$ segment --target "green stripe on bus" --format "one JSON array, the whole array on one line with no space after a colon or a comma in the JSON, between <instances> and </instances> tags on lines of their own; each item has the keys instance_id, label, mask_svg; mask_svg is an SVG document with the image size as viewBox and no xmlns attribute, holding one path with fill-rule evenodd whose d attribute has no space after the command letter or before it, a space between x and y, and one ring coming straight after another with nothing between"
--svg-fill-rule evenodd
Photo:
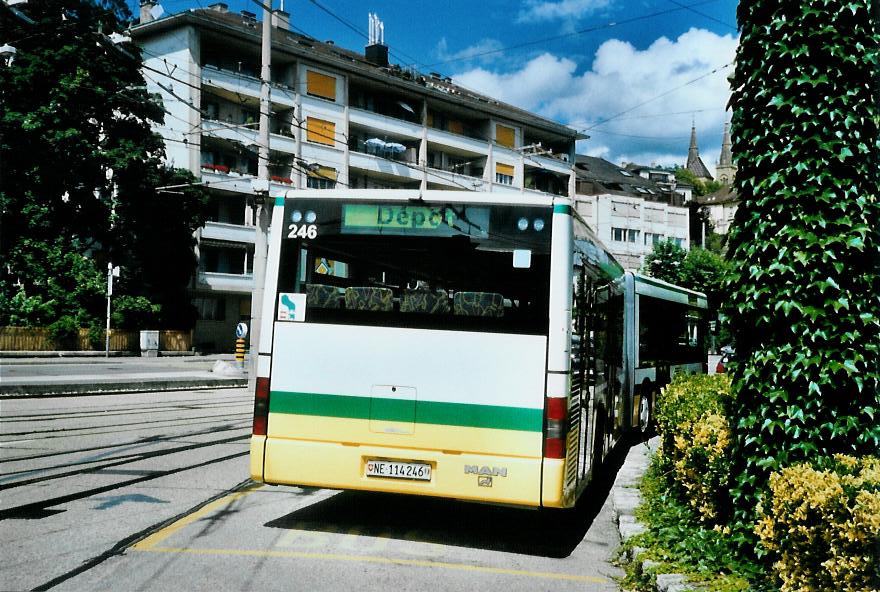
<instances>
[{"instance_id":1,"label":"green stripe on bus","mask_svg":"<svg viewBox=\"0 0 880 592\"><path fill-rule=\"evenodd\" d=\"M282 196L276 196L274 204L276 206L283 207L285 204L285 198Z\"/></svg>"},{"instance_id":2,"label":"green stripe on bus","mask_svg":"<svg viewBox=\"0 0 880 592\"><path fill-rule=\"evenodd\" d=\"M417 423L539 432L543 429L543 410L525 408L470 404L376 398L357 396L330 395L279 391L272 391L270 398L270 413L278 413L386 421L413 421L413 406L415 402L415 419Z\"/></svg>"},{"instance_id":3,"label":"green stripe on bus","mask_svg":"<svg viewBox=\"0 0 880 592\"><path fill-rule=\"evenodd\" d=\"M568 215L572 215L572 208L570 205L562 204L556 204L553 209L553 213L556 214L556 213Z\"/></svg>"}]
</instances>

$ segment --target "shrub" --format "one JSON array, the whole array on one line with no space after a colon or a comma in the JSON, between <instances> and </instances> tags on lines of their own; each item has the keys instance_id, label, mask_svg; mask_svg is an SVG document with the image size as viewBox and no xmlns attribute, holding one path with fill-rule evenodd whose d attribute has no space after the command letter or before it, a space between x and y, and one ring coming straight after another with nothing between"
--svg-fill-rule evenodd
<instances>
[{"instance_id":1,"label":"shrub","mask_svg":"<svg viewBox=\"0 0 880 592\"><path fill-rule=\"evenodd\" d=\"M126 295L118 298L113 306L112 321L114 327L127 330L141 330L150 328L156 325L161 310L160 306L151 302L148 298L141 296L130 296Z\"/></svg>"},{"instance_id":2,"label":"shrub","mask_svg":"<svg viewBox=\"0 0 880 592\"><path fill-rule=\"evenodd\" d=\"M105 348L105 339L106 331L102 321L95 319L90 322L88 329L88 339L91 350L99 350Z\"/></svg>"},{"instance_id":3,"label":"shrub","mask_svg":"<svg viewBox=\"0 0 880 592\"><path fill-rule=\"evenodd\" d=\"M669 475L673 488L703 522L715 522L726 505L725 493L731 465L730 442L730 427L727 417L730 400L730 379L725 375L689 375L678 374L657 399L655 416L661 440L661 448L658 459L661 469Z\"/></svg>"},{"instance_id":4,"label":"shrub","mask_svg":"<svg viewBox=\"0 0 880 592\"><path fill-rule=\"evenodd\" d=\"M792 466L770 475L770 495L758 507L759 519L756 530L762 544L774 560L773 569L782 584L781 592L808 592L830 590L853 592L868 592L880 590L880 458L836 455L825 469L805 464Z\"/></svg>"},{"instance_id":5,"label":"shrub","mask_svg":"<svg viewBox=\"0 0 880 592\"><path fill-rule=\"evenodd\" d=\"M74 316L62 316L56 321L48 326L48 335L50 342L55 349L75 349L78 341L79 333L79 324Z\"/></svg>"}]
</instances>

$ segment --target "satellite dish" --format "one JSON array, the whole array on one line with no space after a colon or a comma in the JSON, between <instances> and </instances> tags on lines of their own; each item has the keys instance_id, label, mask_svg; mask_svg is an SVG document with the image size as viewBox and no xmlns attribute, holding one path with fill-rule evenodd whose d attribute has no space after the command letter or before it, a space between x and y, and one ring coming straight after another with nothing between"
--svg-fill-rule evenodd
<instances>
[{"instance_id":1,"label":"satellite dish","mask_svg":"<svg viewBox=\"0 0 880 592\"><path fill-rule=\"evenodd\" d=\"M154 20L158 19L165 13L164 8L160 4L156 4L155 6L151 8L149 12L151 16Z\"/></svg>"}]
</instances>

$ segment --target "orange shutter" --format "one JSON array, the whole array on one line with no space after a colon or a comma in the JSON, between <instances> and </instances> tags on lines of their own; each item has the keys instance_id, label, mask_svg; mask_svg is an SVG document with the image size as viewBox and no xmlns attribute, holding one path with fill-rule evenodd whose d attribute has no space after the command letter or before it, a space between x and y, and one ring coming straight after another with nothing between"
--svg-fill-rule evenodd
<instances>
[{"instance_id":1,"label":"orange shutter","mask_svg":"<svg viewBox=\"0 0 880 592\"><path fill-rule=\"evenodd\" d=\"M496 173L513 177L514 175L514 166L500 163L496 163Z\"/></svg>"},{"instance_id":2,"label":"orange shutter","mask_svg":"<svg viewBox=\"0 0 880 592\"><path fill-rule=\"evenodd\" d=\"M514 129L500 124L496 124L496 140L497 144L510 148L514 148L515 142L515 133Z\"/></svg>"},{"instance_id":3,"label":"orange shutter","mask_svg":"<svg viewBox=\"0 0 880 592\"><path fill-rule=\"evenodd\" d=\"M461 135L464 134L464 126L461 121L449 119L448 122L448 131Z\"/></svg>"},{"instance_id":4,"label":"orange shutter","mask_svg":"<svg viewBox=\"0 0 880 592\"><path fill-rule=\"evenodd\" d=\"M323 98L334 101L336 100L336 78L309 70L307 70L307 94Z\"/></svg>"},{"instance_id":5,"label":"orange shutter","mask_svg":"<svg viewBox=\"0 0 880 592\"><path fill-rule=\"evenodd\" d=\"M309 171L308 176L316 178L329 180L332 181L337 181L338 173L336 169L331 167L319 166L315 171Z\"/></svg>"},{"instance_id":6,"label":"orange shutter","mask_svg":"<svg viewBox=\"0 0 880 592\"><path fill-rule=\"evenodd\" d=\"M311 117L307 117L307 141L333 146L335 143L335 123Z\"/></svg>"}]
</instances>

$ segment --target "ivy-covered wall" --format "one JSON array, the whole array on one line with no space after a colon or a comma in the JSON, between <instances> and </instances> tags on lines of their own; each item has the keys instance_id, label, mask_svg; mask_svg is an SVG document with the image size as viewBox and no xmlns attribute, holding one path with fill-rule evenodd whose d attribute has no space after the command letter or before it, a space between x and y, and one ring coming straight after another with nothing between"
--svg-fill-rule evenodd
<instances>
[{"instance_id":1,"label":"ivy-covered wall","mask_svg":"<svg viewBox=\"0 0 880 592\"><path fill-rule=\"evenodd\" d=\"M741 38L732 85L732 131L738 168L736 187L742 201L730 237L731 278L728 315L736 343L738 362L734 367L736 466L733 486L734 506L740 525L750 523L771 471L799 462L831 457L833 453L866 454L880 450L880 205L878 199L880 180L878 25L876 0L741 0L738 10Z\"/></svg>"}]
</instances>

